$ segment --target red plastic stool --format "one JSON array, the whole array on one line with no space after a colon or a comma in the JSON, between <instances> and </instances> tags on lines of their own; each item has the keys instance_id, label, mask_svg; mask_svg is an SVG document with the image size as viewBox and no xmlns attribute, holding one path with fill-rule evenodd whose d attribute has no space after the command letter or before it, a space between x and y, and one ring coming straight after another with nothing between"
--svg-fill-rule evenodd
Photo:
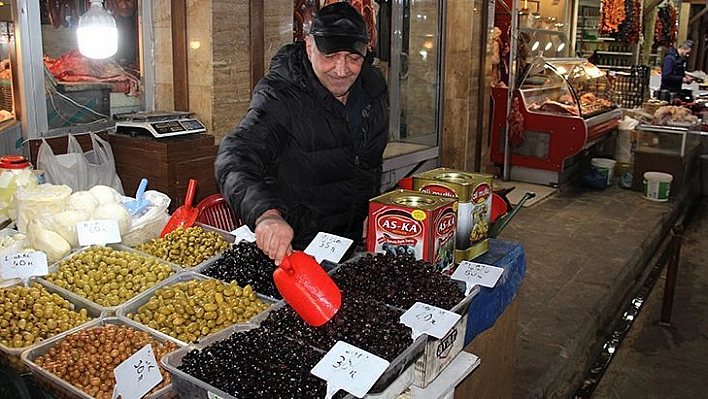
<instances>
[{"instance_id":1,"label":"red plastic stool","mask_svg":"<svg viewBox=\"0 0 708 399\"><path fill-rule=\"evenodd\" d=\"M226 201L222 194L213 194L200 201L196 206L199 213L196 221L203 224L227 231L232 231L239 227L243 224L234 211Z\"/></svg>"}]
</instances>

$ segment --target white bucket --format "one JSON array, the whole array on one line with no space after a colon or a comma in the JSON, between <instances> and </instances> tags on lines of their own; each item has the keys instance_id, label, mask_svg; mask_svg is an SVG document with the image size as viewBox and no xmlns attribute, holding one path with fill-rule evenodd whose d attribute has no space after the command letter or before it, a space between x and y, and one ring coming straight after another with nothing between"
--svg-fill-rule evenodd
<instances>
[{"instance_id":1,"label":"white bucket","mask_svg":"<svg viewBox=\"0 0 708 399\"><path fill-rule=\"evenodd\" d=\"M671 174L650 171L644 173L643 188L644 197L650 200L663 202L668 200L670 192L670 188L673 177Z\"/></svg>"},{"instance_id":2,"label":"white bucket","mask_svg":"<svg viewBox=\"0 0 708 399\"><path fill-rule=\"evenodd\" d=\"M612 185L613 181L614 169L616 164L615 160L603 158L592 158L591 163L592 167L602 173L606 178L606 185L608 186Z\"/></svg>"}]
</instances>

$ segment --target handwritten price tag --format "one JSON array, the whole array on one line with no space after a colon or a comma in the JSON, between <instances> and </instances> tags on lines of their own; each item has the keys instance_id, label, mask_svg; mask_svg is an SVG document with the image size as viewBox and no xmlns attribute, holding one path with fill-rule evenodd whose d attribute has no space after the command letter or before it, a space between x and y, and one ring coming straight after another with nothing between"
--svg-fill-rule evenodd
<instances>
[{"instance_id":1,"label":"handwritten price tag","mask_svg":"<svg viewBox=\"0 0 708 399\"><path fill-rule=\"evenodd\" d=\"M476 285L493 288L503 273L504 269L499 267L467 261L462 261L451 277L453 279L464 281L466 285L466 295L469 295L473 287Z\"/></svg>"},{"instance_id":2,"label":"handwritten price tag","mask_svg":"<svg viewBox=\"0 0 708 399\"><path fill-rule=\"evenodd\" d=\"M339 340L330 350L315 366L310 372L316 376L327 381L327 393L325 398L331 398L340 388L361 399L366 394L389 366L388 361L354 346Z\"/></svg>"},{"instance_id":3,"label":"handwritten price tag","mask_svg":"<svg viewBox=\"0 0 708 399\"><path fill-rule=\"evenodd\" d=\"M453 312L420 302L416 302L413 306L400 317L400 322L409 327L413 330L412 336L414 340L423 333L440 339L444 337L462 316Z\"/></svg>"},{"instance_id":4,"label":"handwritten price tag","mask_svg":"<svg viewBox=\"0 0 708 399\"><path fill-rule=\"evenodd\" d=\"M114 370L114 374L116 381L116 385L113 394L114 399L119 395L124 399L137 399L141 398L154 387L162 381L162 376L157 362L150 344L148 344L117 366Z\"/></svg>"},{"instance_id":5,"label":"handwritten price tag","mask_svg":"<svg viewBox=\"0 0 708 399\"><path fill-rule=\"evenodd\" d=\"M47 258L45 252L27 252L1 256L2 266L2 278L5 280L16 278L26 280L33 276L43 276L48 274Z\"/></svg>"},{"instance_id":6,"label":"handwritten price tag","mask_svg":"<svg viewBox=\"0 0 708 399\"><path fill-rule=\"evenodd\" d=\"M78 222L77 227L79 246L104 245L111 243L119 243L122 241L120 234L117 220L113 219L107 220L94 220Z\"/></svg>"},{"instance_id":7,"label":"handwritten price tag","mask_svg":"<svg viewBox=\"0 0 708 399\"><path fill-rule=\"evenodd\" d=\"M251 243L256 242L256 236L247 225L242 225L236 229L231 232L235 237L235 242L237 243L241 241L245 241Z\"/></svg>"},{"instance_id":8,"label":"handwritten price tag","mask_svg":"<svg viewBox=\"0 0 708 399\"><path fill-rule=\"evenodd\" d=\"M324 259L335 263L339 262L353 242L353 240L327 233L319 232L304 251L305 253L314 257L321 264Z\"/></svg>"}]
</instances>

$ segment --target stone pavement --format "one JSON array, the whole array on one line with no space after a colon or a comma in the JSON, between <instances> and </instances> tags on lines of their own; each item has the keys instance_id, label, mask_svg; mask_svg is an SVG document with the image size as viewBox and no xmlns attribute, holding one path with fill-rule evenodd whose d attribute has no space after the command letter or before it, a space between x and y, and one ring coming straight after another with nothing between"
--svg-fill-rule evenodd
<instances>
[{"instance_id":1,"label":"stone pavement","mask_svg":"<svg viewBox=\"0 0 708 399\"><path fill-rule=\"evenodd\" d=\"M620 346L595 391L593 397L600 398L688 398L706 397L708 390L708 311L708 198L704 197L685 222L686 229L683 235L677 273L673 305L669 317L661 323L662 300L664 296L665 276L666 269L645 302L634 324Z\"/></svg>"},{"instance_id":2,"label":"stone pavement","mask_svg":"<svg viewBox=\"0 0 708 399\"><path fill-rule=\"evenodd\" d=\"M498 238L522 242L527 262L527 273L518 294L520 301L513 398L567 397L573 393L596 347L602 340L613 319L643 277L656 251L684 208L700 191L700 182L697 178L672 200L663 203L648 201L638 192L612 187L599 191L565 187L546 200L532 207L521 209Z\"/></svg>"}]
</instances>

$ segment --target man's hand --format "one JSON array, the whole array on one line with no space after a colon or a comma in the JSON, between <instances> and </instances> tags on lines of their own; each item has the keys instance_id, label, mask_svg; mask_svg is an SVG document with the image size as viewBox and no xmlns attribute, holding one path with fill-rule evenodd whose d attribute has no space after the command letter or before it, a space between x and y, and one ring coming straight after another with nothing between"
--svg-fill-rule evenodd
<instances>
[{"instance_id":1,"label":"man's hand","mask_svg":"<svg viewBox=\"0 0 708 399\"><path fill-rule=\"evenodd\" d=\"M291 244L294 234L292 227L283 219L278 210L274 209L270 209L262 214L256 221L255 233L257 246L279 266L284 256L292 254L292 248Z\"/></svg>"},{"instance_id":2,"label":"man's hand","mask_svg":"<svg viewBox=\"0 0 708 399\"><path fill-rule=\"evenodd\" d=\"M684 75L683 82L685 83L689 83L689 84L693 82L693 78L690 76L686 75L685 77Z\"/></svg>"}]
</instances>

